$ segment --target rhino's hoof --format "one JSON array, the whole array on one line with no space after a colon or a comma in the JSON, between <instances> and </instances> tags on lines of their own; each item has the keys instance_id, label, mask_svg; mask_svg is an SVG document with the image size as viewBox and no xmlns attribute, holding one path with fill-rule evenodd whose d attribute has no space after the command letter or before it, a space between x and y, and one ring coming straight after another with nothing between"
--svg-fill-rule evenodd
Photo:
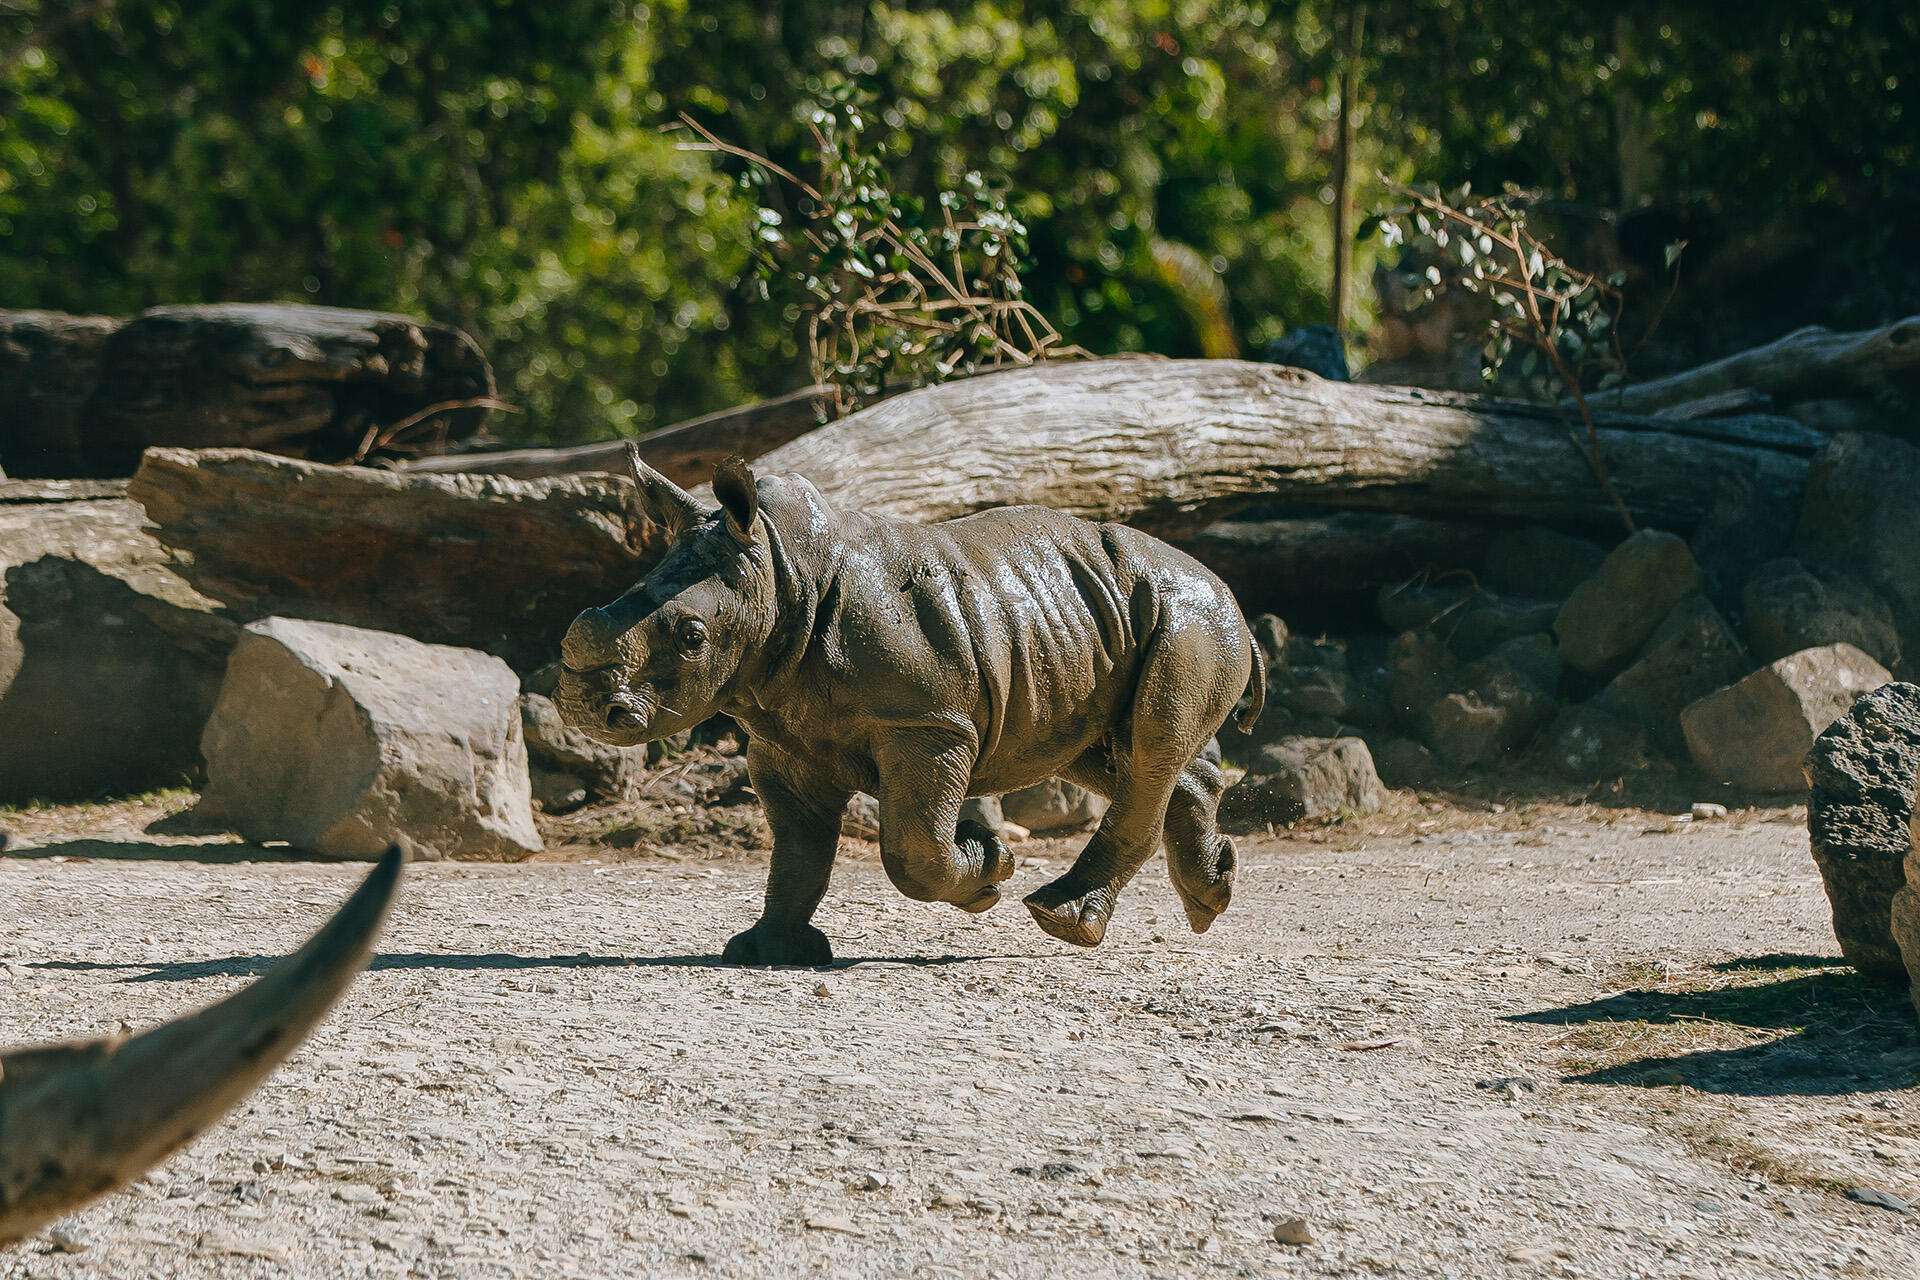
<instances>
[{"instance_id":1,"label":"rhino's hoof","mask_svg":"<svg viewBox=\"0 0 1920 1280\"><path fill-rule=\"evenodd\" d=\"M1108 919L1106 912L1082 899L1057 902L1051 900L1044 887L1025 897L1025 904L1042 930L1051 936L1072 944L1089 947L1098 946L1104 937Z\"/></svg>"},{"instance_id":2,"label":"rhino's hoof","mask_svg":"<svg viewBox=\"0 0 1920 1280\"><path fill-rule=\"evenodd\" d=\"M1182 896L1183 906L1192 931L1197 934L1205 933L1228 905L1231 897L1231 884L1221 886L1216 905L1190 897Z\"/></svg>"},{"instance_id":3,"label":"rhino's hoof","mask_svg":"<svg viewBox=\"0 0 1920 1280\"><path fill-rule=\"evenodd\" d=\"M964 848L970 845L979 847L982 864L982 878L987 882L997 884L1010 878L1018 867L1015 857L991 828L973 819L965 819L959 823L956 832L956 843Z\"/></svg>"},{"instance_id":4,"label":"rhino's hoof","mask_svg":"<svg viewBox=\"0 0 1920 1280\"><path fill-rule=\"evenodd\" d=\"M953 904L963 911L974 914L984 913L997 905L1001 897L998 887L988 885L972 898L964 901L958 901Z\"/></svg>"},{"instance_id":5,"label":"rhino's hoof","mask_svg":"<svg viewBox=\"0 0 1920 1280\"><path fill-rule=\"evenodd\" d=\"M763 922L733 937L726 945L721 958L723 964L757 967L823 967L831 964L833 957L830 943L824 933L810 925L775 927Z\"/></svg>"},{"instance_id":6,"label":"rhino's hoof","mask_svg":"<svg viewBox=\"0 0 1920 1280\"><path fill-rule=\"evenodd\" d=\"M1205 933L1217 917L1227 909L1231 902L1236 858L1235 849L1230 839L1222 837L1213 881L1196 886L1176 875L1173 880L1193 933Z\"/></svg>"}]
</instances>

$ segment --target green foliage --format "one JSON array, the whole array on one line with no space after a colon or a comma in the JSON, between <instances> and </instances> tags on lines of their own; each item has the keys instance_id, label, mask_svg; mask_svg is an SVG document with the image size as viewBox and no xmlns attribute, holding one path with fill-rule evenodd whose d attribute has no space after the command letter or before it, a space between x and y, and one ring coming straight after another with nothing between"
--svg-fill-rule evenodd
<instances>
[{"instance_id":1,"label":"green foliage","mask_svg":"<svg viewBox=\"0 0 1920 1280\"><path fill-rule=\"evenodd\" d=\"M1328 314L1338 6L1323 0L964 0L951 3L565 0L324 0L310 5L248 0L0 0L0 304L118 313L157 303L279 298L417 312L465 325L494 357L504 398L526 408L501 430L560 441L634 432L799 384L808 376L804 325L735 283L755 251L755 208L710 156L683 151L659 131L681 115L795 173L814 142L798 110L810 84L860 88L891 199L930 209L974 172L1027 231L1023 298L1084 348L1190 355L1248 349ZM1905 227L1920 208L1920 7L1754 0L1731 22L1706 9L1601 6L1550 0L1371 0L1360 72L1357 174L1548 190L1624 247L1618 264L1562 235L1567 260L1665 291L1658 247L1684 237L1702 290L1679 297L1663 337L1694 327L1706 345L1769 337L1799 322L1866 324L1909 305L1920 275ZM1719 249L1749 254L1750 295L1707 286ZM1638 261L1628 243L1632 218L1659 225ZM1362 180L1359 207L1382 203L1387 187ZM1355 274L1363 280L1380 248L1366 246Z\"/></svg>"},{"instance_id":2,"label":"green foliage","mask_svg":"<svg viewBox=\"0 0 1920 1280\"><path fill-rule=\"evenodd\" d=\"M760 199L751 254L756 291L786 322L804 324L812 380L835 389L828 416L842 416L894 389L925 385L1009 365L1025 365L1052 355L1084 354L1062 345L1057 332L1022 296L1027 253L1027 229L1008 209L1004 197L976 171L962 174L957 190L940 189L932 202L896 191L884 161L898 145L898 131L874 133L869 95L849 83L815 87L803 116L813 143L804 155L815 171L810 181L763 157L730 145L693 125L702 141L692 146L744 160L740 184Z\"/></svg>"},{"instance_id":3,"label":"green foliage","mask_svg":"<svg viewBox=\"0 0 1920 1280\"><path fill-rule=\"evenodd\" d=\"M1486 308L1482 329L1484 376L1510 394L1532 394L1551 401L1617 382L1625 375L1626 359L1619 337L1624 272L1602 277L1573 267L1531 229L1531 210L1542 201L1538 193L1515 192L1474 198L1468 186L1444 195L1431 189L1405 189L1409 202L1377 215L1362 228L1362 236L1377 230L1388 247L1417 240L1426 263L1416 296L1431 304L1443 291L1457 290L1482 300ZM1669 246L1667 266L1676 264L1682 245Z\"/></svg>"}]
</instances>

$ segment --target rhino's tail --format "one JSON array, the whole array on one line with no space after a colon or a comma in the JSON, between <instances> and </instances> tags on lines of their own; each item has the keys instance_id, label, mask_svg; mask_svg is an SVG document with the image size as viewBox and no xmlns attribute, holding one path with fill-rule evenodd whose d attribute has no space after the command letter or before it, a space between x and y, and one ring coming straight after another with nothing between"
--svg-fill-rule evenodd
<instances>
[{"instance_id":1,"label":"rhino's tail","mask_svg":"<svg viewBox=\"0 0 1920 1280\"><path fill-rule=\"evenodd\" d=\"M1258 643L1249 637L1252 659L1252 671L1248 685L1249 704L1236 718L1236 726L1241 733L1249 735L1264 709L1266 690L1266 661Z\"/></svg>"}]
</instances>

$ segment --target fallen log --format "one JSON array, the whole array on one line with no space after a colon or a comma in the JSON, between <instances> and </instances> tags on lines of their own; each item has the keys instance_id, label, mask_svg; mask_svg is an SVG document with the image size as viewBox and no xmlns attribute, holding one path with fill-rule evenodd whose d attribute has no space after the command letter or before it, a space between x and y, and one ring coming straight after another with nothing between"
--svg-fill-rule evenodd
<instances>
[{"instance_id":1,"label":"fallen log","mask_svg":"<svg viewBox=\"0 0 1920 1280\"><path fill-rule=\"evenodd\" d=\"M1248 613L1275 612L1291 619L1336 597L1364 596L1369 607L1379 587L1401 584L1424 572L1479 568L1500 525L1476 522L1430 519L1389 513L1352 511L1269 520L1221 521L1174 542L1222 578Z\"/></svg>"},{"instance_id":2,"label":"fallen log","mask_svg":"<svg viewBox=\"0 0 1920 1280\"><path fill-rule=\"evenodd\" d=\"M1743 351L1718 361L1655 380L1591 396L1594 406L1632 413L1642 413L1736 391L1759 392L1772 398L1775 403L1874 396L1891 379L1920 380L1920 316L1911 316L1878 329L1838 334L1819 326L1804 327L1766 345Z\"/></svg>"},{"instance_id":3,"label":"fallen log","mask_svg":"<svg viewBox=\"0 0 1920 1280\"><path fill-rule=\"evenodd\" d=\"M646 463L683 486L698 485L710 477L715 466L730 455L753 459L819 426L819 413L831 388L817 385L768 400L691 419L641 436L636 442ZM433 474L459 473L500 475L526 479L575 474L627 474L627 440L620 440L567 447L519 449L430 456L402 464L403 471Z\"/></svg>"},{"instance_id":4,"label":"fallen log","mask_svg":"<svg viewBox=\"0 0 1920 1280\"><path fill-rule=\"evenodd\" d=\"M48 312L0 312L0 402L10 407L0 430L0 464L16 478L129 476L147 446L245 446L332 462L353 458L384 429L416 419L412 433L464 438L484 424L495 380L475 340L456 328L397 315L285 304L159 307L125 319L71 316Z\"/></svg>"},{"instance_id":5,"label":"fallen log","mask_svg":"<svg viewBox=\"0 0 1920 1280\"><path fill-rule=\"evenodd\" d=\"M1034 502L1091 518L1124 521L1158 532L1190 532L1255 501L1271 499L1435 517L1534 521L1565 528L1619 528L1619 521L1557 408L1460 394L1328 382L1295 369L1240 361L1127 358L1034 366L909 392L811 432L759 459L759 471L802 473L836 503L927 522L1003 505ZM1725 484L1742 483L1761 499L1789 511L1805 482L1808 459L1825 437L1782 418L1744 417L1673 421L1604 413L1598 417L1601 452L1626 503L1645 526L1691 528Z\"/></svg>"},{"instance_id":6,"label":"fallen log","mask_svg":"<svg viewBox=\"0 0 1920 1280\"><path fill-rule=\"evenodd\" d=\"M630 481L587 475L528 481L489 476L402 475L371 468L328 466L250 451L150 449L128 487L128 496L144 508L161 542L191 554L180 570L204 594L223 603L238 622L274 615L350 624L493 652L525 670L549 660L573 614L631 585L665 545L659 531L645 524Z\"/></svg>"}]
</instances>

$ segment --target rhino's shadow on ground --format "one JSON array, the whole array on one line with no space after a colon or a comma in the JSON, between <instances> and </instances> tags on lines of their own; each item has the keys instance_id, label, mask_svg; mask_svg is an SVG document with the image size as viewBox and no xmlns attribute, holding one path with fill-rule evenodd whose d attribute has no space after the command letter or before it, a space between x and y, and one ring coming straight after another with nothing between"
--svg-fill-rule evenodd
<instances>
[{"instance_id":1,"label":"rhino's shadow on ground","mask_svg":"<svg viewBox=\"0 0 1920 1280\"><path fill-rule=\"evenodd\" d=\"M723 964L719 955L614 956L585 953L566 955L527 956L511 953L409 953L377 953L366 967L371 971L398 970L450 970L454 971L564 969L608 967L671 968L740 968ZM145 962L43 961L32 964L33 969L76 971L132 971L118 981L129 983L191 981L212 977L258 977L285 957L256 954L187 962ZM841 971L867 966L931 967L1029 958L1018 955L1000 953L971 955L839 957L819 971Z\"/></svg>"},{"instance_id":2,"label":"rhino's shadow on ground","mask_svg":"<svg viewBox=\"0 0 1920 1280\"><path fill-rule=\"evenodd\" d=\"M1785 970L1793 976L1728 987L1694 991L1633 990L1577 1005L1510 1016L1507 1021L1560 1026L1619 1025L1624 1039L1639 1027L1690 1024L1793 1033L1740 1047L1648 1056L1615 1066L1566 1077L1567 1082L1643 1087L1683 1084L1703 1092L1751 1096L1824 1096L1920 1088L1920 1037L1906 990L1860 977L1836 958L1772 955L1715 965L1723 971Z\"/></svg>"}]
</instances>

